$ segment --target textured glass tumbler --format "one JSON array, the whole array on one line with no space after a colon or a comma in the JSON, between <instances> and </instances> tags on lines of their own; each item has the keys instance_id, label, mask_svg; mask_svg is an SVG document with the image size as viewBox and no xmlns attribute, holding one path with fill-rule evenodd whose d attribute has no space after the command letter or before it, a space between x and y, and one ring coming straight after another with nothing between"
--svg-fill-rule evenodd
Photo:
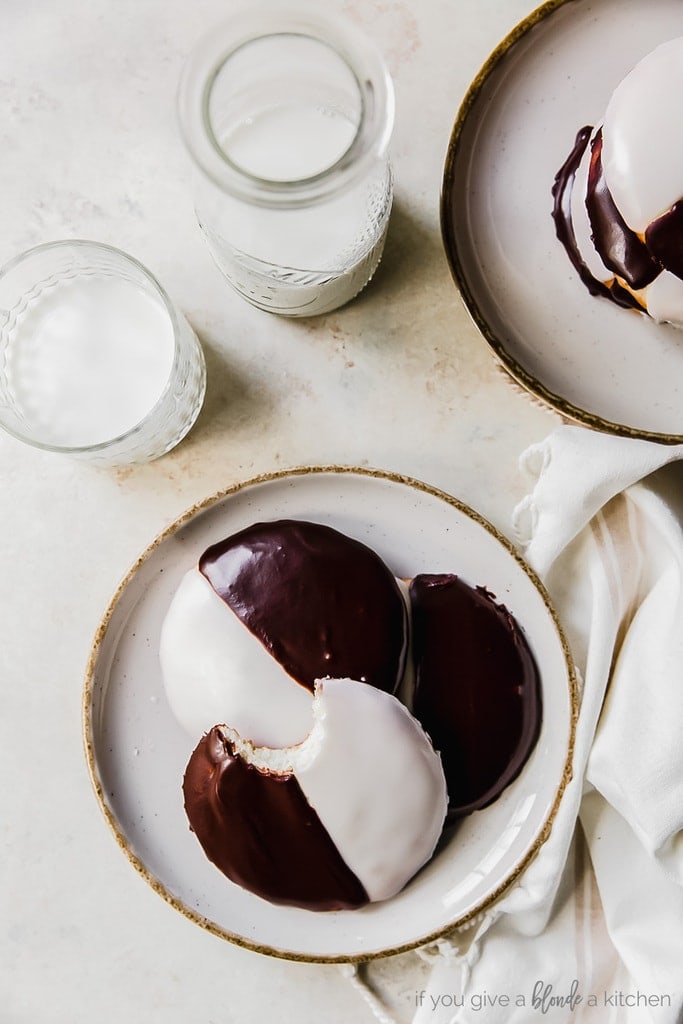
<instances>
[{"instance_id":1,"label":"textured glass tumbler","mask_svg":"<svg viewBox=\"0 0 683 1024\"><path fill-rule=\"evenodd\" d=\"M204 357L196 335L153 276L136 260L111 246L89 241L69 240L42 244L20 255L0 269L0 426L18 439L39 448L78 457L103 466L153 460L175 446L193 425L203 403L206 379Z\"/></svg>"},{"instance_id":2,"label":"textured glass tumbler","mask_svg":"<svg viewBox=\"0 0 683 1024\"><path fill-rule=\"evenodd\" d=\"M179 91L180 126L195 167L195 209L214 259L230 283L244 298L263 309L293 317L326 313L352 299L370 280L382 255L392 200L392 181L387 150L393 126L394 96L390 77L378 50L352 23L324 12L319 5L288 8L257 7L215 29L194 51L185 68Z\"/></svg>"}]
</instances>

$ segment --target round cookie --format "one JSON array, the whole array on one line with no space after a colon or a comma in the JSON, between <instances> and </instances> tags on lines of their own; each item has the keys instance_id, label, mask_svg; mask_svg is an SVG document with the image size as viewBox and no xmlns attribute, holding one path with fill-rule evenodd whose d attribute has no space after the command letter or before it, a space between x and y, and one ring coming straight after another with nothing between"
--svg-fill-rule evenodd
<instances>
[{"instance_id":1,"label":"round cookie","mask_svg":"<svg viewBox=\"0 0 683 1024\"><path fill-rule=\"evenodd\" d=\"M311 696L316 678L349 677L393 693L401 681L406 663L408 614L399 585L379 556L367 546L325 525L291 519L255 524L209 548L181 582L166 615L161 634L160 657L167 699L177 719L195 738L225 720L255 743L281 746L299 742L312 727Z\"/></svg>"},{"instance_id":2,"label":"round cookie","mask_svg":"<svg viewBox=\"0 0 683 1024\"><path fill-rule=\"evenodd\" d=\"M676 127L683 80L683 37L666 42L647 54L614 89L601 124L595 130L587 126L579 131L573 151L557 175L553 189L556 231L581 279L593 295L602 295L623 306L648 313L654 320L683 327L683 139Z\"/></svg>"},{"instance_id":3,"label":"round cookie","mask_svg":"<svg viewBox=\"0 0 683 1024\"><path fill-rule=\"evenodd\" d=\"M410 583L415 680L411 708L441 753L449 794L449 817L461 816L491 804L521 771L538 738L541 719L540 681L533 655L513 615L483 587L473 588L453 574L425 574L416 576Z\"/></svg>"},{"instance_id":4,"label":"round cookie","mask_svg":"<svg viewBox=\"0 0 683 1024\"><path fill-rule=\"evenodd\" d=\"M183 787L188 820L207 857L232 881L270 901L316 910L351 909L395 895L432 856L442 830L446 809L446 786L440 759L422 728L398 699L367 684L348 679L326 679L316 684L313 729L301 744L285 749L257 748L227 726L217 726L201 739L187 766Z\"/></svg>"}]
</instances>

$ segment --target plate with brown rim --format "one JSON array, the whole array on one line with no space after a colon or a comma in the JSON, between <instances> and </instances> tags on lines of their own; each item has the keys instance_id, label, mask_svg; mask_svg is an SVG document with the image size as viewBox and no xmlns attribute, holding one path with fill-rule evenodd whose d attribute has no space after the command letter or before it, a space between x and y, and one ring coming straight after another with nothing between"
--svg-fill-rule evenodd
<instances>
[{"instance_id":1,"label":"plate with brown rim","mask_svg":"<svg viewBox=\"0 0 683 1024\"><path fill-rule=\"evenodd\" d=\"M84 689L84 728L86 755L97 799L122 852L157 892L191 921L232 942L275 956L315 962L342 962L368 959L414 948L474 919L508 888L539 850L549 834L570 774L577 704L574 670L564 635L542 585L511 544L474 511L452 497L415 480L384 472L340 467L307 467L255 479L236 485L193 508L156 538L124 578L104 615L93 644ZM518 619L540 668L543 715L539 739L521 774L492 805L469 816L444 836L432 860L395 898L351 911L315 912L271 904L231 883L207 860L189 828L184 811L181 787L185 766L195 743L175 721L165 698L158 657L160 627L178 583L206 547L252 523L281 518L306 519L328 524L372 546L396 575L407 578L420 572L458 572L467 582L486 585Z\"/></svg>"},{"instance_id":2,"label":"plate with brown rim","mask_svg":"<svg viewBox=\"0 0 683 1024\"><path fill-rule=\"evenodd\" d=\"M552 0L538 8L501 42L473 81L459 109L451 135L444 170L441 203L442 236L453 275L470 314L497 358L517 382L564 416L604 432L673 444L683 442L683 331L588 294L555 235L551 190L554 177L570 153L578 129L599 123L614 88L635 63L663 41L683 35L683 4L674 0Z\"/></svg>"}]
</instances>

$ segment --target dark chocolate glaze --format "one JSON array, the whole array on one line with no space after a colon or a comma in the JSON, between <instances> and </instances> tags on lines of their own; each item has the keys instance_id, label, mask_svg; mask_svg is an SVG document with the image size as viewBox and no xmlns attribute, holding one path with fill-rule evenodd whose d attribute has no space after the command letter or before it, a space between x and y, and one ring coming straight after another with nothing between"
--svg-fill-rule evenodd
<instances>
[{"instance_id":1,"label":"dark chocolate glaze","mask_svg":"<svg viewBox=\"0 0 683 1024\"><path fill-rule=\"evenodd\" d=\"M650 224L646 231L645 237L647 245L650 251L666 270L683 279L683 199L679 199L671 209Z\"/></svg>"},{"instance_id":2,"label":"dark chocolate glaze","mask_svg":"<svg viewBox=\"0 0 683 1024\"><path fill-rule=\"evenodd\" d=\"M398 686L405 667L408 617L406 607L395 579L375 551L327 526L308 522L285 520L255 524L208 549L200 559L199 568L217 593L295 680L312 690L316 678L351 678L393 693Z\"/></svg>"},{"instance_id":3,"label":"dark chocolate glaze","mask_svg":"<svg viewBox=\"0 0 683 1024\"><path fill-rule=\"evenodd\" d=\"M593 243L605 266L635 290L648 286L664 269L683 279L683 197L648 226L643 238L628 227L614 201L606 182L602 165L602 132L600 128L592 141L586 199L586 207L591 227ZM648 312L634 295L616 279L606 282L599 281L591 272L582 257L577 244L572 221L571 200L576 174L590 139L592 128L587 125L578 132L571 153L556 175L552 190L553 198L553 216L557 235L580 278L591 294L607 297L621 306Z\"/></svg>"},{"instance_id":4,"label":"dark chocolate glaze","mask_svg":"<svg viewBox=\"0 0 683 1024\"><path fill-rule=\"evenodd\" d=\"M606 184L602 163L602 132L600 128L592 140L586 197L586 208L591 226L593 243L605 266L623 279L634 289L641 289L653 281L661 271L661 265L652 257L645 242L627 225L618 209Z\"/></svg>"},{"instance_id":5,"label":"dark chocolate glaze","mask_svg":"<svg viewBox=\"0 0 683 1024\"><path fill-rule=\"evenodd\" d=\"M552 189L554 203L552 214L555 225L556 234L581 280L591 295L605 297L622 307L642 310L643 308L632 294L615 280L606 283L598 280L592 273L581 256L574 233L571 207L571 200L575 177L589 142L592 131L592 126L584 126L577 134L574 145L567 159L556 175Z\"/></svg>"},{"instance_id":6,"label":"dark chocolate glaze","mask_svg":"<svg viewBox=\"0 0 683 1024\"><path fill-rule=\"evenodd\" d=\"M294 775L277 776L253 767L235 753L232 745L218 725L204 736L192 754L186 769L183 786L186 812L192 829L209 859L233 882L271 902L322 911L356 908L368 902L368 896L362 884L346 864L316 813L309 805Z\"/></svg>"},{"instance_id":7,"label":"dark chocolate glaze","mask_svg":"<svg viewBox=\"0 0 683 1024\"><path fill-rule=\"evenodd\" d=\"M513 615L483 587L471 588L456 575L417 575L410 584L413 630L413 654L416 672L413 711L441 754L449 795L449 820L489 805L521 771L539 736L542 709L539 676L531 650Z\"/></svg>"}]
</instances>

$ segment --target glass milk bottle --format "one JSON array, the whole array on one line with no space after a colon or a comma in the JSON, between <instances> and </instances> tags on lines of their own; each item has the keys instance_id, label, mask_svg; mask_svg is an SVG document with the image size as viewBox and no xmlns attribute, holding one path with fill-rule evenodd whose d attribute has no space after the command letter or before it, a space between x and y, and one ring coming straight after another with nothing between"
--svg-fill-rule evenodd
<instances>
[{"instance_id":1,"label":"glass milk bottle","mask_svg":"<svg viewBox=\"0 0 683 1024\"><path fill-rule=\"evenodd\" d=\"M187 62L180 88L179 101L181 128L195 167L195 209L216 264L233 287L250 302L264 310L291 316L309 316L329 312L353 298L370 280L382 256L392 199L392 180L387 151L393 125L394 99L391 79L377 49L352 23L312 7L282 8L257 7L219 27L202 41Z\"/></svg>"}]
</instances>

